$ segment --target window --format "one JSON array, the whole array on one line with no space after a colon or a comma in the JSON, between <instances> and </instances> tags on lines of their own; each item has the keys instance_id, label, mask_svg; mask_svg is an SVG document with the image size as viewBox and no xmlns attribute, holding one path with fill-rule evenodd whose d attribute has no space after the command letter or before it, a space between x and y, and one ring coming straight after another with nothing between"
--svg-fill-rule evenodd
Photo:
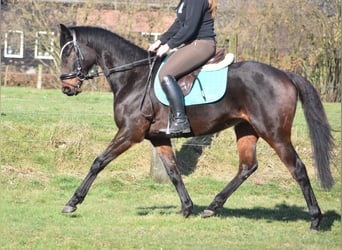
<instances>
[{"instance_id":1,"label":"window","mask_svg":"<svg viewBox=\"0 0 342 250\"><path fill-rule=\"evenodd\" d=\"M156 33L152 32L152 33L145 32L141 32L141 34L143 37L147 37L150 44L154 43L157 39L158 41L159 36L160 38L161 33Z\"/></svg>"},{"instance_id":2,"label":"window","mask_svg":"<svg viewBox=\"0 0 342 250\"><path fill-rule=\"evenodd\" d=\"M53 59L52 52L53 54L53 49L54 41L53 39L54 33L52 32L49 33L45 31L40 31L36 33L35 55L35 58L40 59Z\"/></svg>"},{"instance_id":3,"label":"window","mask_svg":"<svg viewBox=\"0 0 342 250\"><path fill-rule=\"evenodd\" d=\"M16 30L14 31L9 31L5 34L4 53L4 57L13 58L23 58L23 51L24 35L22 31Z\"/></svg>"}]
</instances>

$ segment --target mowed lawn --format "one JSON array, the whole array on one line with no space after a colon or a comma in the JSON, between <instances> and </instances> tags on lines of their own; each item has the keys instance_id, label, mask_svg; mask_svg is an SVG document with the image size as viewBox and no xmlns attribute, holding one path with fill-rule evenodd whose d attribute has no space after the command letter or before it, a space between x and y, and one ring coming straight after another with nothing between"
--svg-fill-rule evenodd
<instances>
[{"instance_id":1,"label":"mowed lawn","mask_svg":"<svg viewBox=\"0 0 342 250\"><path fill-rule=\"evenodd\" d=\"M211 138L189 139L177 139L173 141L186 186L195 204L194 213L186 220L179 214L180 202L172 183L160 184L150 178L151 146L147 140L135 146L113 162L99 175L86 198L75 213L66 215L60 212L87 173L92 162L111 140L117 130L113 122L112 93L85 92L76 97L66 97L58 90L39 90L28 88L11 88L1 87L0 154L0 249L330 249L341 249L341 103L330 103L324 104L332 128L336 146L331 166L336 183L330 192L320 189L315 174L305 120L299 104L292 134L295 147L307 167L317 199L325 216L319 232L309 230L310 218L300 189L269 146L261 140L258 145L259 169L231 197L215 218L202 219L200 214L218 193L236 173L238 161L233 129L229 129Z\"/></svg>"}]
</instances>

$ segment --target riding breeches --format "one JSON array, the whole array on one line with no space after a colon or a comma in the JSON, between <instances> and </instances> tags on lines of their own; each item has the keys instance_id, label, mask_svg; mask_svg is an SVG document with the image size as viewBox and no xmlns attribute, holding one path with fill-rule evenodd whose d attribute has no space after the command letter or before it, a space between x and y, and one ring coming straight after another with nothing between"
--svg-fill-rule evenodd
<instances>
[{"instance_id":1,"label":"riding breeches","mask_svg":"<svg viewBox=\"0 0 342 250\"><path fill-rule=\"evenodd\" d=\"M169 57L166 62L162 67L160 71L159 76L161 82L165 76L169 75L175 77L178 81L178 79L194 70L203 65L215 54L216 50L216 41L213 39L202 39L200 40L194 40L193 42L186 45L180 48Z\"/></svg>"}]
</instances>

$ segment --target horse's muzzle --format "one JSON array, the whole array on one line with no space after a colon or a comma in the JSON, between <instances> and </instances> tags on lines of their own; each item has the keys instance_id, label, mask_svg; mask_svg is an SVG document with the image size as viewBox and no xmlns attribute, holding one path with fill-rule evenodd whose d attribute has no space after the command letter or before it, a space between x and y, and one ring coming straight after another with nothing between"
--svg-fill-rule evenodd
<instances>
[{"instance_id":1,"label":"horse's muzzle","mask_svg":"<svg viewBox=\"0 0 342 250\"><path fill-rule=\"evenodd\" d=\"M80 81L76 78L71 79L70 78L71 82L67 81L61 77L62 84L62 88L61 88L63 93L69 96L71 96L78 95L81 91L82 93L81 84L82 86L82 81Z\"/></svg>"},{"instance_id":2,"label":"horse's muzzle","mask_svg":"<svg viewBox=\"0 0 342 250\"><path fill-rule=\"evenodd\" d=\"M77 79L76 82L70 83L66 81L62 81L62 92L67 95L69 96L73 96L77 95L82 92L81 86L82 84L82 82L79 82Z\"/></svg>"},{"instance_id":3,"label":"horse's muzzle","mask_svg":"<svg viewBox=\"0 0 342 250\"><path fill-rule=\"evenodd\" d=\"M62 86L62 92L67 95L69 96L73 96L77 95L82 92L81 88L77 87L66 86Z\"/></svg>"}]
</instances>

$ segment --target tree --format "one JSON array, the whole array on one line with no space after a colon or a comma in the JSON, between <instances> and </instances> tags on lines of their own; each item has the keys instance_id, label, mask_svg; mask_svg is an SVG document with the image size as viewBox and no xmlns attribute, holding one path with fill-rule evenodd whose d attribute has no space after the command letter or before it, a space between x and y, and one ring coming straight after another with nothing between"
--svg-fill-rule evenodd
<instances>
[{"instance_id":1,"label":"tree","mask_svg":"<svg viewBox=\"0 0 342 250\"><path fill-rule=\"evenodd\" d=\"M312 82L325 100L330 101L341 101L341 45L341 0L230 0L220 0L215 27L217 35L218 47L225 47L237 54L237 60L257 60L277 67L304 75ZM149 39L141 36L140 31L162 33L171 23L175 16L174 8L179 0L167 1L148 0L120 1L103 0L95 1L88 0L65 3L46 1L7 0L7 6L2 13L2 31L21 28L25 33L25 47L33 47L37 34L37 30L46 31L46 44L41 45L47 49L51 46L51 40L53 40L53 61L41 60L48 72L58 75L60 71L58 32L59 22L68 25L94 25L103 26L119 34L144 48L148 47ZM233 47L237 44L237 49Z\"/></svg>"},{"instance_id":2,"label":"tree","mask_svg":"<svg viewBox=\"0 0 342 250\"><path fill-rule=\"evenodd\" d=\"M238 60L255 60L270 64L280 68L298 73L307 77L321 94L323 99L327 101L341 101L341 92L340 88L341 78L341 22L341 1L337 0L321 1L283 0L247 0L227 1L227 11L220 10L217 33L224 32L230 41L234 36L238 36ZM220 35L218 35L219 43L223 44Z\"/></svg>"}]
</instances>

